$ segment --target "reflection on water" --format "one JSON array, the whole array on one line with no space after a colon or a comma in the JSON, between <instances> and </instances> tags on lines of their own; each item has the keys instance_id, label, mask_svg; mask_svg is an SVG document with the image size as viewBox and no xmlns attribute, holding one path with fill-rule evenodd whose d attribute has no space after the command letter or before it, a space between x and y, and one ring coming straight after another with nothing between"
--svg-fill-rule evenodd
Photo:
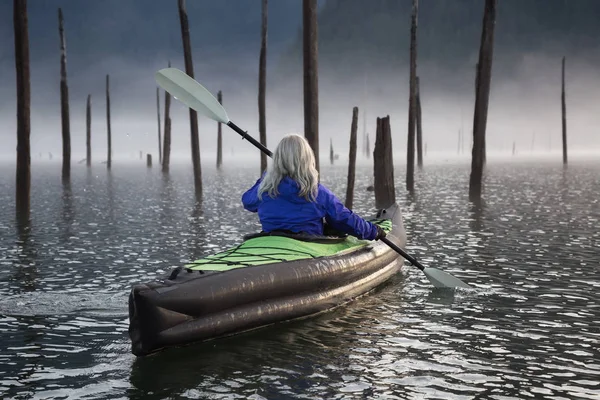
<instances>
[{"instance_id":1,"label":"reflection on water","mask_svg":"<svg viewBox=\"0 0 600 400\"><path fill-rule=\"evenodd\" d=\"M7 258L11 257L13 261L13 272L10 279L13 282L19 287L20 291L28 292L36 289L37 268L36 263L37 258L35 242L31 237L31 231L32 227L30 219L17 216L15 224L16 228L16 238L13 248L7 251Z\"/></svg>"},{"instance_id":2,"label":"reflection on water","mask_svg":"<svg viewBox=\"0 0 600 400\"><path fill-rule=\"evenodd\" d=\"M0 398L160 399L165 398L384 398L417 399L600 398L600 337L598 333L600 272L596 266L600 246L599 165L579 165L573 161L567 170L558 165L487 165L483 204L476 206L468 202L468 165L428 166L417 174L417 191L408 197L403 189L403 171L396 171L398 197L404 213L409 243L407 250L426 265L447 271L476 287L472 290L449 291L433 289L420 270L407 264L401 273L371 294L319 317L280 325L234 337L170 350L139 360L129 353L127 299L132 284L165 276L171 268L237 243L242 235L260 230L256 215L241 210L241 195L256 179L259 173L242 169L203 170L204 192L201 202L196 202L190 168L173 168L169 176L143 166L126 168L74 168L71 184L61 185L59 164L33 173L31 221L23 225L14 222L12 168L0 169L0 271ZM358 170L354 210L363 215L372 213L373 193L364 190L370 183L370 169ZM341 196L345 193L346 166L324 166L321 181Z\"/></svg>"},{"instance_id":3,"label":"reflection on water","mask_svg":"<svg viewBox=\"0 0 600 400\"><path fill-rule=\"evenodd\" d=\"M73 235L73 231L72 226L76 217L75 212L73 201L73 195L70 181L63 181L63 192L62 197L63 205L61 218L63 226L61 231L61 235L62 243L64 244L68 243L68 242Z\"/></svg>"}]
</instances>

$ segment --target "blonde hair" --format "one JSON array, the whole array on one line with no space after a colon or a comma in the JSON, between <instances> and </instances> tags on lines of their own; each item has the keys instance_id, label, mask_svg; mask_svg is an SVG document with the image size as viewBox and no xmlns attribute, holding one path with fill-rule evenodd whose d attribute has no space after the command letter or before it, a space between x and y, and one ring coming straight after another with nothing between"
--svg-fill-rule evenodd
<instances>
[{"instance_id":1,"label":"blonde hair","mask_svg":"<svg viewBox=\"0 0 600 400\"><path fill-rule=\"evenodd\" d=\"M297 134L290 134L285 136L279 143L273 155L273 162L268 168L266 173L258 188L258 198L262 200L262 194L266 192L270 197L274 198L279 194L277 188L282 179L289 177L299 185L299 195L309 201L315 201L318 193L318 174L314 154L311 147L304 137Z\"/></svg>"}]
</instances>

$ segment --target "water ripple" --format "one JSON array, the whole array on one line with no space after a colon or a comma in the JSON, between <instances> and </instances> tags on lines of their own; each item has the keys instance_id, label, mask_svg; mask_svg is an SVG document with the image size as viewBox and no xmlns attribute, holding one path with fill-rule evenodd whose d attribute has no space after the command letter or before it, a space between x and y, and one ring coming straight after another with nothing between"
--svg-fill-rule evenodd
<instances>
[{"instance_id":1,"label":"water ripple","mask_svg":"<svg viewBox=\"0 0 600 400\"><path fill-rule=\"evenodd\" d=\"M170 176L140 168L111 173L75 168L69 188L54 183L61 170L58 164L32 176L32 228L20 229L13 223L11 207L0 208L0 365L0 398L160 399L165 398L337 399L372 398L401 399L433 399L596 398L600 397L600 336L598 332L600 273L596 267L600 236L596 226L600 220L598 166L570 164L567 170L551 165L489 165L486 170L485 203L475 208L467 199L468 165L434 165L417 172L417 194L405 195L402 189L403 168L397 169L397 198L402 207L409 238L408 251L428 266L437 267L469 282L474 289L454 291L434 290L419 270L407 265L396 277L369 295L326 314L230 338L171 350L138 360L129 353L127 299L131 284L163 276L174 266L230 246L244 234L260 230L256 216L241 210L240 194L257 176L250 170L203 171L205 185L202 203L194 203L189 169L174 168ZM356 212L370 214L373 194L363 189L371 183L370 171L365 167L357 173ZM345 190L345 166L323 166L322 181L342 196ZM0 187L11 188L12 170L0 173ZM0 192L0 204L12 204L12 189Z\"/></svg>"}]
</instances>

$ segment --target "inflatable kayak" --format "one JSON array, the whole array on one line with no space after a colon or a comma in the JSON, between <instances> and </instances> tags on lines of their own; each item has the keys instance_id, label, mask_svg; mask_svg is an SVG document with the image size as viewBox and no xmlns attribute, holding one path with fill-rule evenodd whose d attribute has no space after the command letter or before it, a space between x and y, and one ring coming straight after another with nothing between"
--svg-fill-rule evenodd
<instances>
[{"instance_id":1,"label":"inflatable kayak","mask_svg":"<svg viewBox=\"0 0 600 400\"><path fill-rule=\"evenodd\" d=\"M246 236L241 244L174 269L164 280L134 285L129 296L129 334L134 355L143 356L171 346L177 346L235 334L275 323L312 315L340 305L375 288L399 271L404 259L383 242L360 240L352 236L309 236L283 233L257 234ZM394 204L388 208L380 211L370 220L386 230L388 239L401 247L405 247L406 237L399 206Z\"/></svg>"}]
</instances>

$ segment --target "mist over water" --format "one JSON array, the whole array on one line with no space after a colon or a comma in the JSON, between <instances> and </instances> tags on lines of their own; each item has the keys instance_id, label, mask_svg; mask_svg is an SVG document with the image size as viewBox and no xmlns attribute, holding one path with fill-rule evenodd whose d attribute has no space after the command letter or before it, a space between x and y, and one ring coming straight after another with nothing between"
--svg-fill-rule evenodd
<instances>
[{"instance_id":1,"label":"mist over water","mask_svg":"<svg viewBox=\"0 0 600 400\"><path fill-rule=\"evenodd\" d=\"M165 21L150 28L140 20L130 22L140 31L120 36L110 32L111 41L102 41L84 28L77 18L85 18L98 31L107 28L110 3L96 10L70 9L69 3L56 2L65 12L73 163L85 157L85 102L88 94L92 94L92 149L97 162L106 159L105 75L111 75L111 116L114 158L137 156L138 152L158 154L154 73L172 60L173 66L184 70L176 7L157 6L163 11L147 9L149 21L153 21L161 12ZM560 62L563 55L567 56L567 105L569 150L597 154L600 150L600 137L594 130L600 123L595 107L600 101L600 91L593 90L593 82L600 80L598 49L593 47L587 51L570 49L568 44L539 40L537 48L523 46L510 52L502 45L502 37L518 38L519 32L501 20L496 28L501 42L495 52L487 131L487 152L510 154L514 143L519 154L558 151L561 145L560 104ZM320 54L319 90L320 159L327 159L330 140L339 156L347 158L352 106L360 107L359 140L365 129L374 139L376 118L390 115L394 147L400 160L406 148L408 104L407 37L393 44L387 53L404 55L401 60L380 50L374 53L362 43L338 56L327 35ZM231 119L251 134L258 134L257 86L258 82L259 26L229 21L219 31L205 26L210 15L217 19L224 10L201 8L209 6L189 4L195 77L215 95L219 89L223 91L224 105ZM424 142L431 153L456 154L459 128L464 132L464 147L469 151L473 120L475 67L479 37L472 33L466 39L474 46L460 50L469 55L460 62L442 49L446 46L457 46L456 42L431 44L426 3L420 27L423 43L419 48L418 73L421 83ZM267 77L267 138L269 147L273 147L285 133L304 131L301 54L290 57L298 43L299 9L290 1L273 5L269 39ZM55 159L61 155L58 37L54 23L32 4L30 8L38 25L31 27L32 155L52 153ZM0 81L0 158L15 159L16 123L14 67L11 21L5 17L1 23L6 34L0 65L3 77ZM173 101L171 113L173 128L172 150L174 158L190 159L188 110L179 101ZM199 118L200 146L203 159L211 160L216 152L216 122ZM225 128L224 153L250 158L253 151L234 133ZM238 6L251 11L248 18L258 24L261 8L248 1L241 1ZM94 58L87 41L98 41L98 56ZM125 15L140 5L134 2L126 6ZM49 38L56 35L56 50ZM161 90L161 113L165 104ZM436 46L440 55L434 60ZM290 67L290 59L299 61ZM94 11L100 20L92 19Z\"/></svg>"},{"instance_id":2,"label":"mist over water","mask_svg":"<svg viewBox=\"0 0 600 400\"><path fill-rule=\"evenodd\" d=\"M510 154L514 142L519 153L543 153L561 150L560 100L560 60L554 59L554 65L550 65L548 57L531 57L526 60L513 80L492 80L487 136L488 151ZM408 93L404 72L381 74L375 70L361 78L350 78L346 84L333 84L320 77L320 158L327 157L331 138L336 152L347 158L352 107L359 106L359 140L365 127L373 145L376 118L390 115L394 147L398 154L405 152ZM470 151L474 91L471 74L457 74L439 83L435 76L428 80L427 74L421 74L421 91L424 141L429 151L456 154L459 128L464 132L465 148ZM139 70L130 66L132 79L112 79L111 114L114 154L116 158L142 152L157 155L157 122L153 75L157 69ZM600 125L600 115L594 111L595 104L600 103L600 92L590 91L590 82L600 81L600 73L585 66L574 63L567 66L567 105L569 150L575 151L599 152L600 138L594 127ZM268 146L273 148L283 135L292 132L302 133L304 129L301 76L295 76L283 87L270 87L267 96L267 114ZM197 79L216 95L220 87L217 83L227 80L233 91L223 91L224 103L229 116L234 122L255 137L258 133L258 122L255 78L243 80L235 76L214 76L197 73ZM56 158L61 154L59 93L55 93L54 102L47 98L42 103L34 98L32 105L32 154L52 152ZM172 101L172 156L189 158L189 118L187 110L179 101ZM92 95L92 149L96 159L104 160L106 156L106 116L104 95ZM71 100L71 125L73 161L85 157L85 98ZM4 99L2 110L2 157L15 157L16 139L16 124L13 103ZM203 157L215 157L217 123L205 118L199 118L201 153ZM236 133L224 126L224 151L229 154L233 150L237 156L250 156L253 151ZM460 89L443 87L446 80ZM165 106L161 92L161 110ZM363 121L366 112L366 127Z\"/></svg>"}]
</instances>

